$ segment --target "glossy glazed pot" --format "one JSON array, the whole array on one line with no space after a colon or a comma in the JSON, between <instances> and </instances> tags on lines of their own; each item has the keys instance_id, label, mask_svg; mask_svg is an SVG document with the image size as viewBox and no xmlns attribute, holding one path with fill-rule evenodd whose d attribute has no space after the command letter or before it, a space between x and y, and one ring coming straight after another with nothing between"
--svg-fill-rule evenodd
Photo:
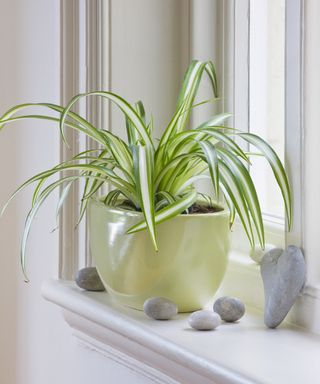
<instances>
[{"instance_id":1,"label":"glossy glazed pot","mask_svg":"<svg viewBox=\"0 0 320 384\"><path fill-rule=\"evenodd\" d=\"M165 297L175 302L178 306L179 312L189 312L201 308L210 300L217 290L223 278L227 264L227 257L229 246L229 221L228 212L222 211L216 213L204 214L180 215L156 226L159 251L155 252L147 230L128 235L126 231L133 225L142 219L141 213L106 206L98 200L90 199L88 214L91 252L101 278L109 294L119 303L141 310L146 299L156 296Z\"/></svg>"}]
</instances>

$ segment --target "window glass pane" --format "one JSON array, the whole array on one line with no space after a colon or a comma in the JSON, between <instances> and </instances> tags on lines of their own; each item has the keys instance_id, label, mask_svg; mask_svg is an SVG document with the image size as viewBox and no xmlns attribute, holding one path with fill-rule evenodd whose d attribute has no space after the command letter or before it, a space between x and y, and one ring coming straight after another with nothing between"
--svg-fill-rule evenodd
<instances>
[{"instance_id":1,"label":"window glass pane","mask_svg":"<svg viewBox=\"0 0 320 384\"><path fill-rule=\"evenodd\" d=\"M271 144L283 162L284 156L284 113L285 109L284 98L285 34L285 0L255 0L250 2L250 127L250 131L261 136ZM284 208L280 191L276 183L271 169L263 158L256 157L252 159L253 164L252 173L260 197L263 214L284 218Z\"/></svg>"}]
</instances>

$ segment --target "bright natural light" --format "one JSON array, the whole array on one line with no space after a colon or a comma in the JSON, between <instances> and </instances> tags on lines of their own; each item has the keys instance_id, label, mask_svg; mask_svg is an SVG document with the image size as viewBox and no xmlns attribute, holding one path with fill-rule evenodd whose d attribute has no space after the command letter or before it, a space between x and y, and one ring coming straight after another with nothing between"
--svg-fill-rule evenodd
<instances>
[{"instance_id":1,"label":"bright natural light","mask_svg":"<svg viewBox=\"0 0 320 384\"><path fill-rule=\"evenodd\" d=\"M284 73L285 59L284 55L285 39L285 0L255 0L250 3L250 132L260 135L272 145L282 160L284 159L284 113L285 109L284 100ZM256 183L258 193L261 198L262 210L264 214L280 218L284 218L284 207L280 192L277 186L273 181L272 171L264 159L258 157L253 159L252 174Z\"/></svg>"}]
</instances>

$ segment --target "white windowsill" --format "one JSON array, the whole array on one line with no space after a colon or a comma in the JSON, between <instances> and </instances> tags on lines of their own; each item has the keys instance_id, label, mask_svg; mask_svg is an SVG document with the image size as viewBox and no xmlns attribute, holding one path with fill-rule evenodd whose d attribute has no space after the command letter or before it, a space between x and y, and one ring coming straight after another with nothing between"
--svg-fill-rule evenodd
<instances>
[{"instance_id":1,"label":"white windowsill","mask_svg":"<svg viewBox=\"0 0 320 384\"><path fill-rule=\"evenodd\" d=\"M76 336L87 345L128 367L135 370L159 383L172 384L178 382L186 384L225 383L268 383L313 384L320 375L320 367L318 360L320 349L320 337L289 325L282 325L277 331L264 328L262 313L251 309L239 323L222 325L214 332L198 332L190 329L187 323L187 315L179 315L174 320L162 322L149 320L142 312L114 304L106 293L85 292L75 286L74 282L50 281L43 285L43 296L48 300L62 307L64 316Z\"/></svg>"}]
</instances>

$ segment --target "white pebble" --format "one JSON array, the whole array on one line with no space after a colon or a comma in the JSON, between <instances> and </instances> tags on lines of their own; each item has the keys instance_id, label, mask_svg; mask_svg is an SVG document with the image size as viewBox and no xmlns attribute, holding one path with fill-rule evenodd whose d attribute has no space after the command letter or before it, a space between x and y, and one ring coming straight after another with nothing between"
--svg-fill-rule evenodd
<instances>
[{"instance_id":1,"label":"white pebble","mask_svg":"<svg viewBox=\"0 0 320 384\"><path fill-rule=\"evenodd\" d=\"M221 320L220 315L216 313L208 310L200 310L191 314L188 319L188 322L191 327L198 330L212 330L216 328L221 324Z\"/></svg>"}]
</instances>

